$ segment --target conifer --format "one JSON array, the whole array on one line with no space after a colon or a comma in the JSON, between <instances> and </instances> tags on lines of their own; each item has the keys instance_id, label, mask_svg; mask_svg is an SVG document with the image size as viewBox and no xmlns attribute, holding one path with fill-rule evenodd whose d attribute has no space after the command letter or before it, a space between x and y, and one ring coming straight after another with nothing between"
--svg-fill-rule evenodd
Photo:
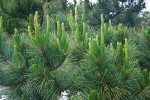
<instances>
[{"instance_id":1,"label":"conifer","mask_svg":"<svg viewBox=\"0 0 150 100\"><path fill-rule=\"evenodd\" d=\"M34 23L35 35L35 39L38 40L40 32L40 26L38 22L38 12L36 10L34 18Z\"/></svg>"},{"instance_id":2,"label":"conifer","mask_svg":"<svg viewBox=\"0 0 150 100\"><path fill-rule=\"evenodd\" d=\"M85 22L85 2L83 2L82 5L82 22Z\"/></svg>"},{"instance_id":3,"label":"conifer","mask_svg":"<svg viewBox=\"0 0 150 100\"><path fill-rule=\"evenodd\" d=\"M124 65L127 70L129 69L129 62L128 49L128 43L126 38L125 38L124 51L125 56L124 57Z\"/></svg>"},{"instance_id":4,"label":"conifer","mask_svg":"<svg viewBox=\"0 0 150 100\"><path fill-rule=\"evenodd\" d=\"M118 55L117 55L119 66L119 67L123 66L123 60L124 62L123 57L123 48L121 43L119 42L117 42L117 51Z\"/></svg>"},{"instance_id":5,"label":"conifer","mask_svg":"<svg viewBox=\"0 0 150 100\"><path fill-rule=\"evenodd\" d=\"M29 26L32 27L33 25L33 21L34 23L33 19L34 19L32 14L30 14L28 18Z\"/></svg>"},{"instance_id":6,"label":"conifer","mask_svg":"<svg viewBox=\"0 0 150 100\"><path fill-rule=\"evenodd\" d=\"M103 59L104 55L104 50L105 46L104 41L104 26L101 26L101 36L100 49L101 59Z\"/></svg>"},{"instance_id":7,"label":"conifer","mask_svg":"<svg viewBox=\"0 0 150 100\"><path fill-rule=\"evenodd\" d=\"M1 48L2 42L2 38L3 30L2 26L3 22L2 24L3 20L1 16L0 19L0 50Z\"/></svg>"},{"instance_id":8,"label":"conifer","mask_svg":"<svg viewBox=\"0 0 150 100\"><path fill-rule=\"evenodd\" d=\"M46 20L47 21L46 24L47 22L46 29L46 37L49 37L50 31L50 20L49 15L47 15Z\"/></svg>"},{"instance_id":9,"label":"conifer","mask_svg":"<svg viewBox=\"0 0 150 100\"><path fill-rule=\"evenodd\" d=\"M32 38L32 34L31 27L29 25L28 28L29 37Z\"/></svg>"},{"instance_id":10,"label":"conifer","mask_svg":"<svg viewBox=\"0 0 150 100\"><path fill-rule=\"evenodd\" d=\"M133 40L131 36L133 34L128 34L130 30L126 27L122 25L113 26L110 20L108 26L104 21L105 18L101 14L101 21L100 32L90 28L86 20L84 4L83 2L82 7L82 19L80 14L77 9L77 5L75 8L75 16L71 10L70 15L68 20L70 29L66 29L67 25L66 22L63 22L57 18L55 20L57 24L57 31L50 30L52 26L49 16L46 17L46 26L42 29L38 21L38 12L35 12L34 18L30 15L28 26L28 35L18 31L18 28L14 29L14 33L12 37L5 34L5 31L3 31L2 22L2 16L0 19L0 66L0 85L11 87L7 89L14 90L15 96L18 100L22 99L33 100L56 100L60 97L62 92L67 91L69 96L67 97L72 100L80 100L84 99L89 100L111 100L109 99L128 100L136 99L142 100L146 100L150 98L149 86L150 82L150 74L148 69L139 69L140 64L136 62L142 61L147 62L146 65L149 65L149 37L150 29L143 32L141 34L137 33L141 37L135 41L136 38ZM136 51L140 51L143 53L139 54L134 53ZM132 64L132 60L133 61L137 63L135 65ZM70 31L75 34L69 34ZM133 59L136 55L137 59ZM10 63L6 63L8 59ZM3 62L7 67L3 66ZM57 34L51 34L51 32L55 33ZM58 17L57 13L55 17ZM146 55L143 54L146 52Z\"/></svg>"},{"instance_id":11,"label":"conifer","mask_svg":"<svg viewBox=\"0 0 150 100\"><path fill-rule=\"evenodd\" d=\"M74 19L72 10L70 10L69 23L70 27L73 32L75 31L75 20Z\"/></svg>"},{"instance_id":12,"label":"conifer","mask_svg":"<svg viewBox=\"0 0 150 100\"><path fill-rule=\"evenodd\" d=\"M61 30L60 21L57 21L57 35L60 39L61 35Z\"/></svg>"},{"instance_id":13,"label":"conifer","mask_svg":"<svg viewBox=\"0 0 150 100\"><path fill-rule=\"evenodd\" d=\"M19 68L23 68L25 63L24 59L20 52L16 49L19 49L15 46L17 45L14 45L14 54L13 55L14 61L18 66Z\"/></svg>"},{"instance_id":14,"label":"conifer","mask_svg":"<svg viewBox=\"0 0 150 100\"><path fill-rule=\"evenodd\" d=\"M75 7L75 23L78 23L78 9L79 8Z\"/></svg>"},{"instance_id":15,"label":"conifer","mask_svg":"<svg viewBox=\"0 0 150 100\"><path fill-rule=\"evenodd\" d=\"M0 36L2 34L3 30L3 20L1 15L0 20Z\"/></svg>"}]
</instances>

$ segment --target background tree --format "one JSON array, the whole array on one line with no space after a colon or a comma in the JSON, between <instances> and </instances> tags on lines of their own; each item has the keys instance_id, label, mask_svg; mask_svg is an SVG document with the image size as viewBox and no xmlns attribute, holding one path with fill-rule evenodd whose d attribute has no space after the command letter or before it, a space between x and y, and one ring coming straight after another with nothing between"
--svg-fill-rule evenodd
<instances>
[{"instance_id":1,"label":"background tree","mask_svg":"<svg viewBox=\"0 0 150 100\"><path fill-rule=\"evenodd\" d=\"M145 1L143 0L137 0L139 1L135 0L98 0L98 2L97 3L92 5L91 10L90 10L88 6L86 6L87 8L85 9L89 9L88 14L89 12L90 20L91 25L99 25L100 23L100 14L104 14L104 16L105 22L109 22L107 21L112 20L112 22L116 24L121 23L126 24L124 25L135 26L136 24L136 20L140 12L144 7L145 9Z\"/></svg>"},{"instance_id":2,"label":"background tree","mask_svg":"<svg viewBox=\"0 0 150 100\"><path fill-rule=\"evenodd\" d=\"M4 22L3 22L6 29L9 33L13 33L14 28L18 28L20 30L24 30L29 24L30 23L31 25L31 21L33 24L33 16L36 10L39 14L39 21L41 26L44 23L46 15L50 15L52 18L53 19L57 20L61 18L55 15L57 14L63 17L64 17L67 11L67 0L0 0L0 16L3 16L4 20ZM60 19L63 20L63 18Z\"/></svg>"},{"instance_id":3,"label":"background tree","mask_svg":"<svg viewBox=\"0 0 150 100\"><path fill-rule=\"evenodd\" d=\"M43 13L42 8L42 2L39 2L42 0L0 0L0 15L3 16L4 20L4 24L7 31L11 33L13 33L14 28L22 28L27 26L28 25L27 20L27 19L29 15L29 14L33 14L36 12L34 11L39 11L39 13Z\"/></svg>"},{"instance_id":4,"label":"background tree","mask_svg":"<svg viewBox=\"0 0 150 100\"><path fill-rule=\"evenodd\" d=\"M143 12L142 16L140 18L141 24L145 27L150 26L150 12L146 11L147 12Z\"/></svg>"}]
</instances>

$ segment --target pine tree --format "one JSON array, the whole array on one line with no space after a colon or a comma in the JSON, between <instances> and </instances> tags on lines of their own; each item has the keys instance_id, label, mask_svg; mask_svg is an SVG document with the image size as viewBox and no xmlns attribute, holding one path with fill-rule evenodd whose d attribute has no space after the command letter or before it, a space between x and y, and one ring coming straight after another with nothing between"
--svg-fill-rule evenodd
<instances>
[{"instance_id":1,"label":"pine tree","mask_svg":"<svg viewBox=\"0 0 150 100\"><path fill-rule=\"evenodd\" d=\"M149 100L150 96L150 72L142 66L146 66L148 69L149 63L149 29L145 29L140 33L137 31L126 27L120 24L114 27L109 20L109 24L105 24L105 16L101 14L101 24L99 30L92 29L88 27L88 23L86 21L86 15L85 2L82 5L82 14L78 13L80 12L79 6L75 8L75 11L70 11L70 15L68 19L70 30L65 29L67 27L66 23L59 20L58 15L55 16L57 20L54 20L57 26L55 30L51 30L53 22L49 18L48 14L44 20L47 22L45 27L41 27L39 19L39 12L35 12L35 15L30 16L31 23L28 26L28 32L22 32L15 28L13 36L9 36L3 28L3 20L1 16L0 21L0 85L6 87L7 87L10 99L21 100L21 99L34 100L56 100L60 98L62 92L67 91L69 99L76 100L100 100L98 99L107 100L113 99L118 100ZM145 62L143 64L138 62ZM141 65L143 69L140 68Z\"/></svg>"},{"instance_id":2,"label":"pine tree","mask_svg":"<svg viewBox=\"0 0 150 100\"><path fill-rule=\"evenodd\" d=\"M150 53L150 47L149 49L150 45L150 28L148 28L145 32L143 29L143 32L144 34L139 35L139 38L142 38L138 41L140 45L139 46L141 54L140 61L140 65L142 69L144 68L148 68L146 69L150 70L150 66L149 68L150 62L149 63L150 57L149 53L150 55L149 51Z\"/></svg>"},{"instance_id":3,"label":"pine tree","mask_svg":"<svg viewBox=\"0 0 150 100\"><path fill-rule=\"evenodd\" d=\"M42 0L43 1L39 0L1 0L0 3L0 15L3 16L4 20L5 30L12 34L15 27L24 32L27 27L29 23L31 27L33 22L32 19L33 14L34 16L35 11L38 11L39 13L39 23L40 25L44 25L45 22L46 24L45 17L48 15L52 16L51 21L52 19L56 13L62 14L62 16L58 19L64 21L66 15L67 9L67 0L64 1L60 0L54 1L56 0L46 0L48 1ZM62 6L57 6L60 5ZM56 20L58 20L57 18Z\"/></svg>"},{"instance_id":4,"label":"pine tree","mask_svg":"<svg viewBox=\"0 0 150 100\"><path fill-rule=\"evenodd\" d=\"M91 15L90 20L93 20L89 22L92 24L90 25L95 25L93 26L99 25L101 24L100 17L101 14L105 14L104 15L105 22L109 22L107 21L112 20L114 24L123 23L121 24L132 26L136 26L136 23L138 19L138 14L139 14L141 10L145 8L145 1L143 0L135 1L137 0L98 0L98 2L97 3L92 5L92 7L88 7L86 8L88 11L90 17Z\"/></svg>"}]
</instances>

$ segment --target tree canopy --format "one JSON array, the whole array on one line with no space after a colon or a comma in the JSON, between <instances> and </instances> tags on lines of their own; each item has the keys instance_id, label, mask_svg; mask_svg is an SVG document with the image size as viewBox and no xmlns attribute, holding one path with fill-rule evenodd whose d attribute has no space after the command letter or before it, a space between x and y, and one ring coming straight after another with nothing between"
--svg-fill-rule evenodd
<instances>
[{"instance_id":1,"label":"tree canopy","mask_svg":"<svg viewBox=\"0 0 150 100\"><path fill-rule=\"evenodd\" d=\"M143 0L137 0L139 1L135 0L98 0L98 2L92 5L89 2L89 0L85 0L86 5L87 5L89 6L86 6L87 12L87 14L88 12L90 17L91 15L91 19L89 20L93 20L91 22L92 25L99 25L100 23L100 14L103 14L104 16L105 22L109 22L107 21L112 20L114 24L123 23L125 25L131 26L135 26L136 24L136 22L140 13L145 7L145 1Z\"/></svg>"}]
</instances>

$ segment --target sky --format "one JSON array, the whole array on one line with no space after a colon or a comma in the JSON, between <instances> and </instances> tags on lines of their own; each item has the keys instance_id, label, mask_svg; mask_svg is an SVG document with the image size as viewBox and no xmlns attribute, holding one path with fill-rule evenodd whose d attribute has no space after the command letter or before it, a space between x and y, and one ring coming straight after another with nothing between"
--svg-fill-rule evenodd
<instances>
[{"instance_id":1,"label":"sky","mask_svg":"<svg viewBox=\"0 0 150 100\"><path fill-rule=\"evenodd\" d=\"M150 11L150 0L146 0L146 10L149 11Z\"/></svg>"},{"instance_id":2,"label":"sky","mask_svg":"<svg viewBox=\"0 0 150 100\"><path fill-rule=\"evenodd\" d=\"M144 11L149 11L150 13L150 0L146 0L146 9L145 7ZM95 2L98 0L89 0L94 3ZM69 2L73 2L73 0L68 0ZM80 0L77 0L78 3Z\"/></svg>"}]
</instances>

